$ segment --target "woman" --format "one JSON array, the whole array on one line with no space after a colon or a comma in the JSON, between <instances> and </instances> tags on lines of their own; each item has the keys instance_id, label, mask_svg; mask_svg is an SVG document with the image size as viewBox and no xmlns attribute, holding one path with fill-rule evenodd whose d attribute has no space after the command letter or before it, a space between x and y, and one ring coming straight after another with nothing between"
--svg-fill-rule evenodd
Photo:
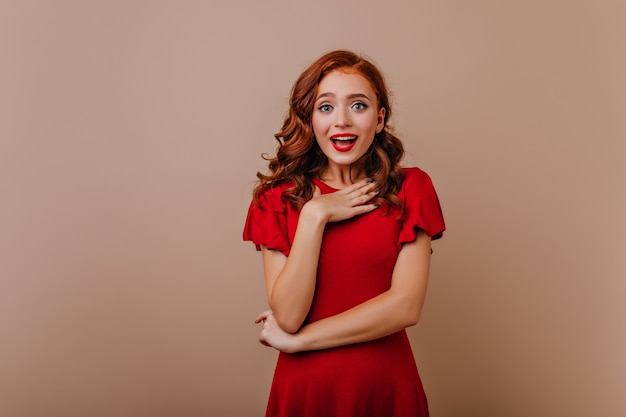
<instances>
[{"instance_id":1,"label":"woman","mask_svg":"<svg viewBox=\"0 0 626 417\"><path fill-rule=\"evenodd\" d=\"M391 112L387 89L380 71L370 62L349 51L333 51L322 56L301 74L292 90L289 113L277 138L279 145L276 157L269 159L269 175L259 174L243 235L245 240L251 240L262 253L269 310L260 314L255 322L264 324L259 341L280 351L267 409L267 416L340 416L428 416L426 399L405 329L418 321L426 293L432 240L441 237L445 227L437 195L427 174L417 168L402 168L399 164L404 152L401 141L393 135L388 122Z\"/></svg>"}]
</instances>

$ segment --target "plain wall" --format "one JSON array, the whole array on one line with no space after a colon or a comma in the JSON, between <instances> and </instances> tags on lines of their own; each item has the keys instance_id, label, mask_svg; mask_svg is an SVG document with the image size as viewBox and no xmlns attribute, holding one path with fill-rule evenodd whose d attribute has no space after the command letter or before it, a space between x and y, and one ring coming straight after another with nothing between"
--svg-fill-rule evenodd
<instances>
[{"instance_id":1,"label":"plain wall","mask_svg":"<svg viewBox=\"0 0 626 417\"><path fill-rule=\"evenodd\" d=\"M435 243L429 293L421 322L409 332L434 417L569 416L626 417L626 219L626 168L626 2L608 0L317 2L269 1L3 1L0 5L0 415L14 417L91 416L141 417L262 416L277 353L257 343L256 314L266 307L260 255L240 237L256 172L267 167L260 154L273 152L292 83L310 62L326 51L344 47L368 55L384 70L394 95L394 125L407 147L406 165L419 165L433 177L449 227L444 239Z\"/></svg>"}]
</instances>

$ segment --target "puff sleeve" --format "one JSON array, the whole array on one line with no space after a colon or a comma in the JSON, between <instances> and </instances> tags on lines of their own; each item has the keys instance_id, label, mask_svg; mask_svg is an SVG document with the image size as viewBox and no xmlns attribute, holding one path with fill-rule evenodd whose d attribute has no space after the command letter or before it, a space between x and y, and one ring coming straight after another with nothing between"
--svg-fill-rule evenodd
<instances>
[{"instance_id":1,"label":"puff sleeve","mask_svg":"<svg viewBox=\"0 0 626 417\"><path fill-rule=\"evenodd\" d=\"M439 200L431 179L426 173L418 168L405 168L404 173L405 177L402 187L398 196L405 204L405 214L403 218L398 241L398 248L404 243L415 241L418 229L422 230L430 237L434 240L441 238L445 229L445 224Z\"/></svg>"},{"instance_id":2,"label":"puff sleeve","mask_svg":"<svg viewBox=\"0 0 626 417\"><path fill-rule=\"evenodd\" d=\"M261 250L261 245L266 245L268 249L277 250L288 256L290 251L290 244L288 231L287 210L283 205L282 200L282 190L279 188L273 188L265 191L259 196L259 206L253 200L249 207L243 233L243 240L253 242L257 250Z\"/></svg>"}]
</instances>

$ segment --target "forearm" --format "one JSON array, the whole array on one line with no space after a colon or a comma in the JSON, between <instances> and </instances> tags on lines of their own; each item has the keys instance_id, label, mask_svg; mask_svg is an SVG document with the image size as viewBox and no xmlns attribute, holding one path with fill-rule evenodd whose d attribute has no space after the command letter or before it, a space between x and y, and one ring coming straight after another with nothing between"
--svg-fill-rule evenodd
<instances>
[{"instance_id":1,"label":"forearm","mask_svg":"<svg viewBox=\"0 0 626 417\"><path fill-rule=\"evenodd\" d=\"M268 301L277 321L283 329L291 333L298 330L309 312L315 291L318 262L325 222L309 214L303 210L301 214L289 256L285 264L268 291Z\"/></svg>"},{"instance_id":2,"label":"forearm","mask_svg":"<svg viewBox=\"0 0 626 417\"><path fill-rule=\"evenodd\" d=\"M406 296L389 291L337 315L329 317L307 325L296 334L296 351L325 349L378 339L416 324L422 309L424 299L411 300Z\"/></svg>"},{"instance_id":3,"label":"forearm","mask_svg":"<svg viewBox=\"0 0 626 417\"><path fill-rule=\"evenodd\" d=\"M263 257L268 301L273 312L272 316L283 330L289 333L295 333L299 329L309 312L315 292L320 251L325 227L328 222L339 222L373 211L378 205L367 204L377 193L375 189L377 185L373 182L364 180L342 190L323 195L317 187L313 196L301 209L297 227L288 257L281 253L277 253L263 248Z\"/></svg>"},{"instance_id":4,"label":"forearm","mask_svg":"<svg viewBox=\"0 0 626 417\"><path fill-rule=\"evenodd\" d=\"M415 242L405 244L399 255L395 266L390 289L383 293L367 301L337 315L326 318L310 324L304 327L294 336L297 350L312 350L329 348L368 341L380 338L396 332L417 323L422 310L426 294L430 265L431 240L420 232Z\"/></svg>"}]
</instances>

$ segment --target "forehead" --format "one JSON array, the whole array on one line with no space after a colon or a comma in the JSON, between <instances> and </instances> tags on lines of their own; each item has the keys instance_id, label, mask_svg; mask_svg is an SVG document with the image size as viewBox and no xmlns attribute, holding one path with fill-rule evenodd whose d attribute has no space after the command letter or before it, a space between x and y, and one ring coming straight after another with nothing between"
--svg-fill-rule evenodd
<instances>
[{"instance_id":1,"label":"forehead","mask_svg":"<svg viewBox=\"0 0 626 417\"><path fill-rule=\"evenodd\" d=\"M356 93L361 93L365 94L372 99L376 98L376 94L372 83L359 72L350 68L340 68L330 72L323 77L319 83L317 90L317 97L321 94L328 93L340 94L345 93L349 94Z\"/></svg>"}]
</instances>

